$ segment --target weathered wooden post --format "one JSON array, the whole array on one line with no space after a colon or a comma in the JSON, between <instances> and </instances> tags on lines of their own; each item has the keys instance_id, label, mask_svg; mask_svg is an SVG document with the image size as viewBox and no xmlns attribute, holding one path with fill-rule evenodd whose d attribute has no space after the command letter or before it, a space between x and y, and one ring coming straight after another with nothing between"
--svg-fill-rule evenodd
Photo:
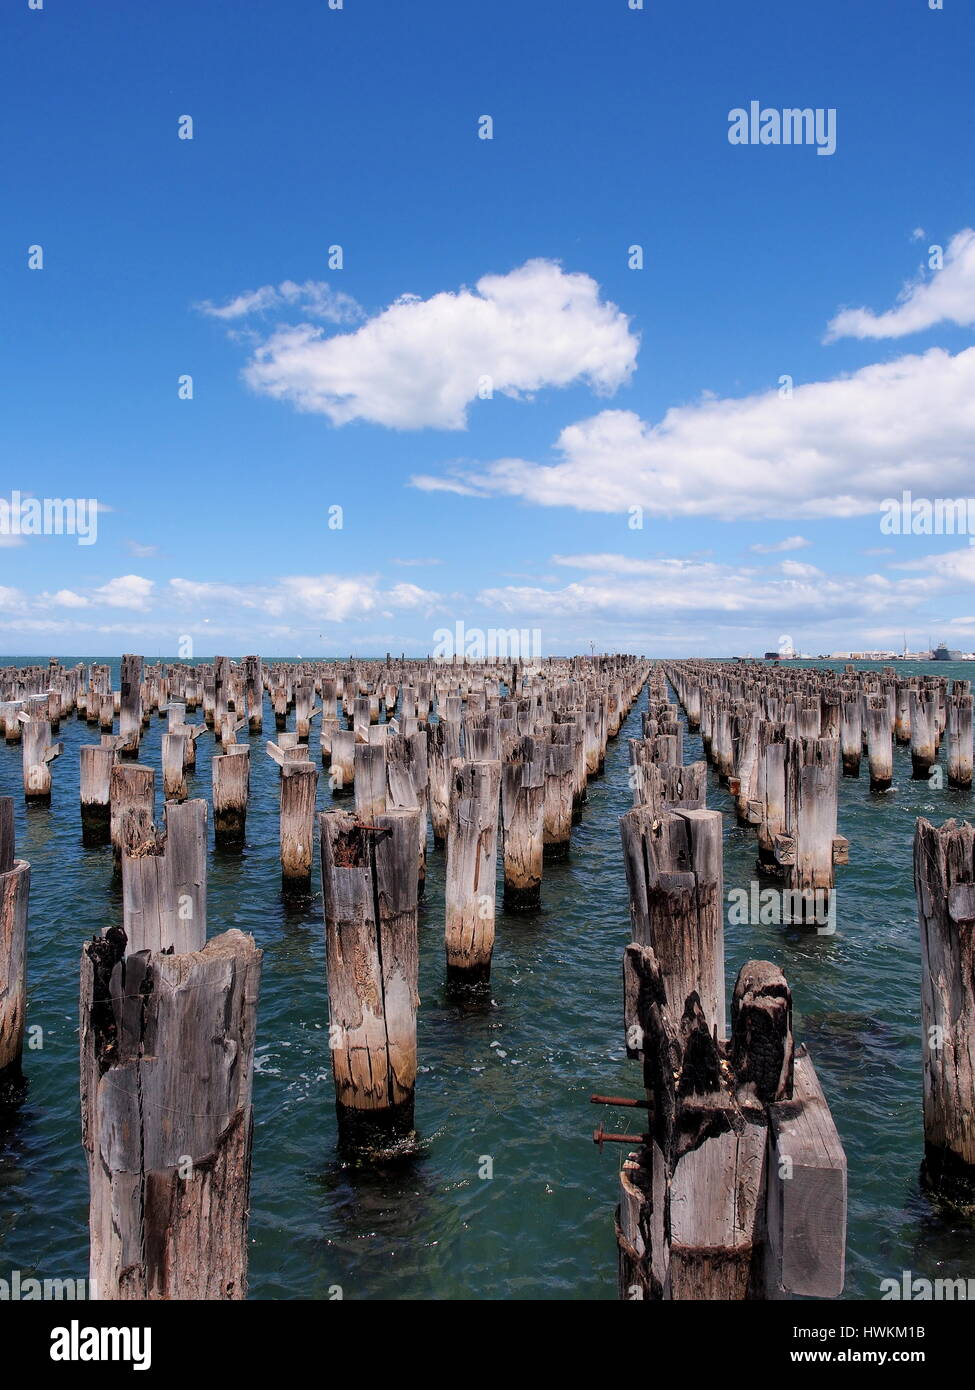
<instances>
[{"instance_id":1,"label":"weathered wooden post","mask_svg":"<svg viewBox=\"0 0 975 1390\"><path fill-rule=\"evenodd\" d=\"M17 743L21 741L22 722L19 717L23 710L24 705L22 700L12 700L0 702L0 721L3 725L5 741L9 744Z\"/></svg>"},{"instance_id":2,"label":"weathered wooden post","mask_svg":"<svg viewBox=\"0 0 975 1390\"><path fill-rule=\"evenodd\" d=\"M841 711L841 742L843 777L859 778L863 744L862 701L858 695L848 695L842 702Z\"/></svg>"},{"instance_id":3,"label":"weathered wooden post","mask_svg":"<svg viewBox=\"0 0 975 1390\"><path fill-rule=\"evenodd\" d=\"M921 1181L936 1198L968 1214L975 1212L975 973L975 826L950 820L938 828L922 818L917 821L914 845L914 874L921 936L922 974L921 986L925 1149Z\"/></svg>"},{"instance_id":4,"label":"weathered wooden post","mask_svg":"<svg viewBox=\"0 0 975 1390\"><path fill-rule=\"evenodd\" d=\"M445 899L445 935L447 983L454 986L479 986L488 983L495 933L496 869L501 763L497 760L471 762L455 759L451 771L450 823L448 830Z\"/></svg>"},{"instance_id":5,"label":"weathered wooden post","mask_svg":"<svg viewBox=\"0 0 975 1390\"><path fill-rule=\"evenodd\" d=\"M355 745L355 771L354 786L356 815L364 822L368 822L376 815L387 810L387 775L385 742L373 744L362 742Z\"/></svg>"},{"instance_id":6,"label":"weathered wooden post","mask_svg":"<svg viewBox=\"0 0 975 1390\"><path fill-rule=\"evenodd\" d=\"M895 688L895 703L893 729L894 736L899 743L910 743L911 721L910 715L911 703L911 692L916 682L911 678L907 680L897 680Z\"/></svg>"},{"instance_id":7,"label":"weathered wooden post","mask_svg":"<svg viewBox=\"0 0 975 1390\"><path fill-rule=\"evenodd\" d=\"M642 1055L647 1102L629 1102L648 1111L648 1133L633 1135L594 1134L595 1142L618 1141L635 1147L622 1166L616 1222L621 1299L711 1300L780 1299L796 1294L824 1298L837 1296L843 1289L846 1218L846 1159L807 1053L793 1048L790 990L780 970L769 962L751 961L740 971L733 999L731 1036L726 1040L707 1016L695 990L681 1003L669 993L653 948L633 943L624 954L625 1020L629 1055ZM593 1097L596 1102L616 1103L613 1098Z\"/></svg>"},{"instance_id":8,"label":"weathered wooden post","mask_svg":"<svg viewBox=\"0 0 975 1390\"><path fill-rule=\"evenodd\" d=\"M574 755L573 746L569 743L551 743L546 745L545 752L546 764L543 821L543 858L547 861L556 861L565 858L570 851L573 806L573 773Z\"/></svg>"},{"instance_id":9,"label":"weathered wooden post","mask_svg":"<svg viewBox=\"0 0 975 1390\"><path fill-rule=\"evenodd\" d=\"M387 803L389 810L419 808L420 818L418 829L417 862L418 891L421 896L425 889L426 866L428 767L427 750L427 732L418 730L408 735L389 738L386 743Z\"/></svg>"},{"instance_id":10,"label":"weathered wooden post","mask_svg":"<svg viewBox=\"0 0 975 1390\"><path fill-rule=\"evenodd\" d=\"M785 744L785 786L786 790L784 831L774 839L776 861L785 870L784 877L792 894L788 920L806 922L826 934L835 924L835 908L832 902L835 863L848 863L848 841L837 833L837 813L839 745L836 738L787 738Z\"/></svg>"},{"instance_id":11,"label":"weathered wooden post","mask_svg":"<svg viewBox=\"0 0 975 1390\"><path fill-rule=\"evenodd\" d=\"M165 801L181 801L186 799L187 791L185 772L185 764L187 739L184 734L165 733L162 740L162 766L164 797Z\"/></svg>"},{"instance_id":12,"label":"weathered wooden post","mask_svg":"<svg viewBox=\"0 0 975 1390\"><path fill-rule=\"evenodd\" d=\"M913 780L928 780L937 756L937 700L931 698L933 692L913 688L910 693L910 743Z\"/></svg>"},{"instance_id":13,"label":"weathered wooden post","mask_svg":"<svg viewBox=\"0 0 975 1390\"><path fill-rule=\"evenodd\" d=\"M430 725L428 732L428 765L430 813L435 847L446 846L448 832L451 771L451 762L461 756L460 720L442 718L435 724Z\"/></svg>"},{"instance_id":14,"label":"weathered wooden post","mask_svg":"<svg viewBox=\"0 0 975 1390\"><path fill-rule=\"evenodd\" d=\"M315 765L310 762L285 763L281 770L280 837L280 851L282 870L282 886L286 892L306 893L310 886L315 806L318 773Z\"/></svg>"},{"instance_id":15,"label":"weathered wooden post","mask_svg":"<svg viewBox=\"0 0 975 1390\"><path fill-rule=\"evenodd\" d=\"M248 1219L252 1117L251 1098L256 1012L262 954L249 936L233 929L209 941L202 949L180 953L144 951L125 955L125 932L115 929L84 947L81 969L82 1136L90 1170L90 1283L102 1300L237 1300L246 1297Z\"/></svg>"},{"instance_id":16,"label":"weathered wooden post","mask_svg":"<svg viewBox=\"0 0 975 1390\"><path fill-rule=\"evenodd\" d=\"M244 687L248 733L253 734L261 734L263 730L263 675L261 658L257 655L244 656Z\"/></svg>"},{"instance_id":17,"label":"weathered wooden post","mask_svg":"<svg viewBox=\"0 0 975 1390\"><path fill-rule=\"evenodd\" d=\"M107 843L110 838L110 789L112 768L117 762L118 757L113 740L110 744L96 745L83 745L80 750L80 805L83 843L87 846L95 846Z\"/></svg>"},{"instance_id":18,"label":"weathered wooden post","mask_svg":"<svg viewBox=\"0 0 975 1390\"><path fill-rule=\"evenodd\" d=\"M885 696L868 696L864 715L871 791L882 792L889 790L893 779L893 761L892 728L889 702Z\"/></svg>"},{"instance_id":19,"label":"weathered wooden post","mask_svg":"<svg viewBox=\"0 0 975 1390\"><path fill-rule=\"evenodd\" d=\"M133 841L122 853L123 926L126 956L143 951L191 952L202 949L206 939L207 903L207 802L199 800L165 803L165 832L161 835L153 829L140 841Z\"/></svg>"},{"instance_id":20,"label":"weathered wooden post","mask_svg":"<svg viewBox=\"0 0 975 1390\"><path fill-rule=\"evenodd\" d=\"M154 810L154 769L148 766L116 762L110 770L110 834L117 868L123 852L132 845L145 842L151 836Z\"/></svg>"},{"instance_id":21,"label":"weathered wooden post","mask_svg":"<svg viewBox=\"0 0 975 1390\"><path fill-rule=\"evenodd\" d=\"M966 692L952 696L947 708L948 764L948 784L952 787L965 789L971 787L973 775L973 696Z\"/></svg>"},{"instance_id":22,"label":"weathered wooden post","mask_svg":"<svg viewBox=\"0 0 975 1390\"><path fill-rule=\"evenodd\" d=\"M49 804L51 797L52 781L50 763L63 752L63 743L52 743L51 725L47 717L47 697L32 697L28 707L30 712L19 716L23 725L22 744L23 770L23 781L25 801Z\"/></svg>"},{"instance_id":23,"label":"weathered wooden post","mask_svg":"<svg viewBox=\"0 0 975 1390\"><path fill-rule=\"evenodd\" d=\"M724 982L722 817L719 811L639 807L619 818L629 893L634 943L651 947L659 963L668 998L677 1002L696 992L704 1012L723 1039L725 1026Z\"/></svg>"},{"instance_id":24,"label":"weathered wooden post","mask_svg":"<svg viewBox=\"0 0 975 1390\"><path fill-rule=\"evenodd\" d=\"M22 1054L26 1012L26 975L28 907L30 883L30 864L15 857L13 800L4 796L0 801L0 1108L15 1103L22 1097L25 1087L22 1071Z\"/></svg>"},{"instance_id":25,"label":"weathered wooden post","mask_svg":"<svg viewBox=\"0 0 975 1390\"><path fill-rule=\"evenodd\" d=\"M320 814L322 883L326 940L330 1047L341 1143L357 1151L383 1149L410 1134L414 1123L414 1092L417 1068L416 1013L418 1002L418 949L416 852L420 815L419 808L378 812L368 826L344 810Z\"/></svg>"},{"instance_id":26,"label":"weathered wooden post","mask_svg":"<svg viewBox=\"0 0 975 1390\"><path fill-rule=\"evenodd\" d=\"M120 677L120 753L123 758L137 758L141 734L142 720L142 701L141 697L143 670L143 659L140 655L126 654L121 658Z\"/></svg>"},{"instance_id":27,"label":"weathered wooden post","mask_svg":"<svg viewBox=\"0 0 975 1390\"><path fill-rule=\"evenodd\" d=\"M247 809L250 781L250 766L249 745L233 745L224 754L213 757L211 763L215 845L229 849L236 849L243 845L245 838Z\"/></svg>"},{"instance_id":28,"label":"weathered wooden post","mask_svg":"<svg viewBox=\"0 0 975 1390\"><path fill-rule=\"evenodd\" d=\"M337 729L332 733L329 782L333 795L345 793L350 794L354 792L355 767L355 736L352 730Z\"/></svg>"},{"instance_id":29,"label":"weathered wooden post","mask_svg":"<svg viewBox=\"0 0 975 1390\"><path fill-rule=\"evenodd\" d=\"M501 792L501 811L504 881L504 907L512 911L533 911L539 908L543 866L543 848L546 771L546 745L530 737L523 737L518 742L513 755L502 767Z\"/></svg>"}]
</instances>

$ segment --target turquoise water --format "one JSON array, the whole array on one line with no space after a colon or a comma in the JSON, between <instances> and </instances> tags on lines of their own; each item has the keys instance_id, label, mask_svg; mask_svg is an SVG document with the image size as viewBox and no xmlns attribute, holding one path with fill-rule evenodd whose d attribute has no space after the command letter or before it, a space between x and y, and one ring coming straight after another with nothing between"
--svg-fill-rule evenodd
<instances>
[{"instance_id":1,"label":"turquoise water","mask_svg":"<svg viewBox=\"0 0 975 1390\"><path fill-rule=\"evenodd\" d=\"M421 925L421 997L416 1115L422 1150L403 1166L364 1172L339 1162L329 1061L321 899L286 905L279 892L277 769L262 751L274 723L266 704L264 739L252 738L252 788L244 851L210 855L209 934L235 927L251 932L265 952L257 1047L249 1294L255 1298L345 1298L615 1299L613 1222L621 1145L596 1151L589 1136L599 1118L611 1130L636 1130L632 1111L591 1107L590 1092L639 1095L639 1066L624 1059L619 958L630 933L617 818L629 806L626 736L638 736L645 691L608 754L605 776L594 782L566 864L545 866L542 912L534 918L499 916L490 1004L462 1006L443 997L443 855L431 849ZM796 1035L809 1045L850 1161L850 1220L846 1298L877 1298L880 1280L907 1268L927 1277L971 1276L972 1231L935 1213L916 1185L922 1145L918 941L910 860L914 817L970 816L971 794L911 782L909 754L897 748L893 792L871 797L866 776L841 784L839 828L850 840L851 864L838 870L837 935L811 937L781 926L726 926L729 988L744 961L761 956L781 964L794 991ZM83 941L121 918L108 849L82 849L78 812L78 748L98 735L73 718L63 725L51 808L24 806L19 747L0 744L0 795L14 796L19 854L32 862L28 1024L43 1028L44 1048L24 1055L31 1088L19 1113L0 1122L0 1276L85 1277L87 1270L87 1178L78 1117L77 1001L79 956ZM746 887L753 877L754 833L736 827L731 800L711 776L708 803L725 812L725 888ZM212 735L202 738L189 794L209 797ZM139 758L159 768L163 721L153 717ZM898 669L968 677L970 665L898 663ZM684 758L701 757L700 739L689 735ZM329 803L327 780L321 777L318 807Z\"/></svg>"}]
</instances>

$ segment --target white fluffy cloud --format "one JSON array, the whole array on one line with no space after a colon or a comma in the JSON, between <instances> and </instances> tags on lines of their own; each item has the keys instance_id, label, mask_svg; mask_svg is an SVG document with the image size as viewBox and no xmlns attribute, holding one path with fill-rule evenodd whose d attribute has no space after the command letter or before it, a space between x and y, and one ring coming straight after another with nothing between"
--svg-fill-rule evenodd
<instances>
[{"instance_id":1,"label":"white fluffy cloud","mask_svg":"<svg viewBox=\"0 0 975 1390\"><path fill-rule=\"evenodd\" d=\"M61 589L50 596L50 604L57 607L76 608L84 608L89 606L89 600L85 597L70 589ZM46 598L46 595L41 595L42 600Z\"/></svg>"},{"instance_id":2,"label":"white fluffy cloud","mask_svg":"<svg viewBox=\"0 0 975 1390\"><path fill-rule=\"evenodd\" d=\"M890 339L925 330L942 322L968 327L975 324L975 230L965 228L952 238L945 253L943 267L930 277L908 282L899 295L897 307L878 315L866 308L847 309L835 316L828 326L826 340L831 341L848 336L864 339Z\"/></svg>"},{"instance_id":3,"label":"white fluffy cloud","mask_svg":"<svg viewBox=\"0 0 975 1390\"><path fill-rule=\"evenodd\" d=\"M557 263L534 259L506 275L484 275L473 289L437 293L425 301L407 294L352 333L325 336L323 330L307 324L280 328L257 348L243 375L253 389L307 411L326 414L337 426L361 419L400 429L464 429L468 406L489 382L492 391L514 397L583 380L599 393L610 394L627 381L635 368L638 341L618 307L601 299L598 283L583 273L567 274Z\"/></svg>"},{"instance_id":4,"label":"white fluffy cloud","mask_svg":"<svg viewBox=\"0 0 975 1390\"><path fill-rule=\"evenodd\" d=\"M970 487L975 446L975 346L954 356L940 349L862 368L848 377L796 386L790 398L775 390L739 399L711 399L670 409L659 424L649 424L632 411L607 410L564 429L556 442L556 462L542 463L515 458L498 460L478 470L456 469L447 477L416 476L412 484L428 491L447 487L477 496L510 496L541 505L573 507L583 511L624 512L637 505L651 516L708 516L722 520L846 517L878 510L882 501L909 487L917 496L965 494Z\"/></svg>"},{"instance_id":5,"label":"white fluffy cloud","mask_svg":"<svg viewBox=\"0 0 975 1390\"><path fill-rule=\"evenodd\" d=\"M154 586L153 582L140 576L130 574L112 579L95 590L93 595L94 601L110 606L142 611L147 611Z\"/></svg>"}]
</instances>

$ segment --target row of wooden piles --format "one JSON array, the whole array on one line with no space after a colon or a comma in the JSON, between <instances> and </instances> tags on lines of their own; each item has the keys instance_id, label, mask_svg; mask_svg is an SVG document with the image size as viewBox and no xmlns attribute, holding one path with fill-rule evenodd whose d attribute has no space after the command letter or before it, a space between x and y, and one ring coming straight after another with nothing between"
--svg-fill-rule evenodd
<instances>
[{"instance_id":1,"label":"row of wooden piles","mask_svg":"<svg viewBox=\"0 0 975 1390\"><path fill-rule=\"evenodd\" d=\"M428 815L447 854L445 924L448 979L465 987L487 981L493 944L499 825L506 894L519 910L537 907L545 850L564 855L586 788L641 690L649 666L630 657L545 663L539 670L480 668L451 672L421 717L408 686L383 691L387 724L355 723L358 702L373 704L377 680L361 667L354 676L352 776L332 785L355 796L354 805L318 816L326 942L330 1048L341 1143L359 1155L410 1141L417 1070L418 907L424 879ZM166 796L163 827L154 825L153 768L123 761L122 731L82 750L82 808L88 833L112 836L122 888L122 923L86 944L81 961L82 1128L90 1181L91 1286L102 1298L242 1298L246 1289L253 1060L262 954L250 936L235 930L207 939L208 803ZM14 858L12 800L0 800L0 1075L14 1100L22 1091L29 867ZM245 722L256 733L246 691L230 662L225 707L215 702L213 728L225 750L213 763L250 757L234 740ZM318 776L296 729L268 748L281 764L283 846L287 781ZM135 658L125 658L120 698L137 746L146 711ZM307 671L308 685L321 681L324 720L340 723L328 672ZM163 707L187 747L207 726L185 733L185 699ZM305 847L315 832L313 790L294 833ZM102 767L108 804L89 798L94 760ZM247 658L255 689L264 690L257 658ZM300 677L293 687L296 723L302 708Z\"/></svg>"},{"instance_id":2,"label":"row of wooden piles","mask_svg":"<svg viewBox=\"0 0 975 1390\"><path fill-rule=\"evenodd\" d=\"M838 793L841 762L853 774L852 754L847 758L843 736L865 696L861 694L845 701L820 671L789 673L775 671L764 681L762 667L754 676L739 675L740 667L689 661L667 665L666 673L687 715L688 728L700 732L705 755L734 798L738 822L757 831L758 874L780 881L789 892L790 920L824 930L835 921L835 866L849 862L849 841L838 833Z\"/></svg>"},{"instance_id":3,"label":"row of wooden piles","mask_svg":"<svg viewBox=\"0 0 975 1390\"><path fill-rule=\"evenodd\" d=\"M593 1138L635 1145L622 1165L616 1225L622 1299L778 1299L797 1294L832 1298L843 1288L846 1222L846 1159L806 1048L793 1045L791 994L780 968L767 961L750 961L740 969L733 995L730 1025L726 1022L722 816L705 806L705 764L683 765L681 728L659 667L652 677L643 740L630 740L635 807L620 819L634 938L623 954L624 1023L627 1055L642 1062L645 1099L593 1096L595 1102L637 1110L645 1116L643 1134L607 1134L600 1124Z\"/></svg>"},{"instance_id":4,"label":"row of wooden piles","mask_svg":"<svg viewBox=\"0 0 975 1390\"><path fill-rule=\"evenodd\" d=\"M780 969L769 962L751 961L737 975L729 1030L725 1025L721 817L705 809L705 763L682 766L682 732L660 668L652 676L643 740L630 740L635 808L621 819L634 940L624 955L624 1022L628 1055L643 1060L646 1100L595 1096L593 1101L647 1111L646 1132L622 1166L617 1224L621 1297L653 1299L833 1297L843 1288L846 1205L846 1159L807 1051L792 1042L790 992ZM924 1155L920 1181L949 1214L975 1214L975 827L950 821L939 828L920 818L914 837L914 880L921 938ZM759 859L759 870L789 873L811 861L803 799L826 803L812 815L813 845L834 839L835 778L814 774L793 778L782 831L792 842L791 853ZM696 675L707 663L682 663L666 669L687 710L689 726L703 728L707 703ZM835 767L829 752L800 761L800 735L790 727L781 731L786 767ZM732 717L732 756L724 765L724 778L734 795L742 772L739 710ZM824 725L809 714L804 737L820 741ZM635 1136L606 1134L600 1125L594 1138L632 1144ZM726 712L719 708L710 730L721 724ZM824 882L828 857L820 853Z\"/></svg>"},{"instance_id":5,"label":"row of wooden piles","mask_svg":"<svg viewBox=\"0 0 975 1390\"><path fill-rule=\"evenodd\" d=\"M878 671L847 666L842 674L829 670L726 662L686 661L667 664L667 674L686 712L689 728L700 731L707 755L724 781L739 784L735 790L742 818L750 819L749 801L759 798L755 769L756 749L786 739L833 739L844 777L859 778L865 753L871 790L886 791L893 785L893 750L896 744L909 746L913 779L931 780L944 741L948 786L971 788L973 764L973 707L970 681L931 675L900 676L891 666Z\"/></svg>"}]
</instances>

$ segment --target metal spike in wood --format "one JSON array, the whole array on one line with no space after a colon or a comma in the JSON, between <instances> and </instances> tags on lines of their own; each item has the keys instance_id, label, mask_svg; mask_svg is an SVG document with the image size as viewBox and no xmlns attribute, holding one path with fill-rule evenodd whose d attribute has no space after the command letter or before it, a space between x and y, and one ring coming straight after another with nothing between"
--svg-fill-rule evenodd
<instances>
[{"instance_id":1,"label":"metal spike in wood","mask_svg":"<svg viewBox=\"0 0 975 1390\"><path fill-rule=\"evenodd\" d=\"M416 1013L418 1002L418 959L416 849L421 811L415 808L380 812L369 826L345 810L326 812L319 815L323 898L326 937L330 1048L341 1144L355 1150L384 1150L413 1131L414 1093L417 1068Z\"/></svg>"}]
</instances>

